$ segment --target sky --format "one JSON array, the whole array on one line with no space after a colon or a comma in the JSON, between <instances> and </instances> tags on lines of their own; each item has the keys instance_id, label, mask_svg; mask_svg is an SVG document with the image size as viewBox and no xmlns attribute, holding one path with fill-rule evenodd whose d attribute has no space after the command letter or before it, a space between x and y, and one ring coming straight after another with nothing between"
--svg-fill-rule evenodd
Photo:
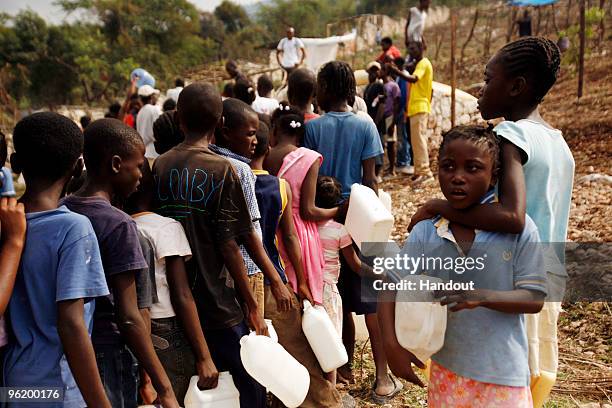
<instances>
[{"instance_id":1,"label":"sky","mask_svg":"<svg viewBox=\"0 0 612 408\"><path fill-rule=\"evenodd\" d=\"M64 19L65 15L60 8L54 5L54 0L0 0L0 12L6 12L12 15L16 14L19 10L24 9L29 7L50 22L59 23ZM201 10L206 11L212 11L223 0L189 0L193 3ZM259 2L256 0L232 0L236 3L243 5L247 5Z\"/></svg>"}]
</instances>

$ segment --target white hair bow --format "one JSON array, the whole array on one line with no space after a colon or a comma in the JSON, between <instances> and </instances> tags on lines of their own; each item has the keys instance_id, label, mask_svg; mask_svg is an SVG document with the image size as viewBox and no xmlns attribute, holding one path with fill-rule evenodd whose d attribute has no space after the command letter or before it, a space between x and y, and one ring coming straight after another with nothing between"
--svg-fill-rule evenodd
<instances>
[{"instance_id":1,"label":"white hair bow","mask_svg":"<svg viewBox=\"0 0 612 408\"><path fill-rule=\"evenodd\" d=\"M300 122L292 121L291 121L289 125L293 128L297 128L301 127L301 123Z\"/></svg>"}]
</instances>

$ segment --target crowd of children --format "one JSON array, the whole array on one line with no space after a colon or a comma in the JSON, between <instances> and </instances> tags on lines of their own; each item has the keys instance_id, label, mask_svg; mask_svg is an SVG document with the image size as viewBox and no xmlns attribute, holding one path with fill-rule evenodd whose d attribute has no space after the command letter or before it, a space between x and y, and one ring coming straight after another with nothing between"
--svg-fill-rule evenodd
<instances>
[{"instance_id":1,"label":"crowd of children","mask_svg":"<svg viewBox=\"0 0 612 408\"><path fill-rule=\"evenodd\" d=\"M64 398L56 406L129 407L157 402L165 407L181 407L192 375L197 375L200 389L215 388L220 371L230 371L244 407L267 407L266 389L247 373L240 358L240 338L253 330L258 334L269 334L264 318L271 320L281 345L309 371L310 385L303 407L343 407L335 381L350 381L356 331L351 313L364 314L376 367L371 400L385 404L404 388L397 376L422 386L410 364L425 365L397 343L394 321L411 317L395 315L394 302L373 302L363 297L374 278L343 224L354 182L379 190L384 140L388 155L388 173L409 172L411 146L415 184L432 180L425 129L431 104L433 70L421 41L410 40L408 65L399 55L389 55L390 39L382 38L384 55L368 65L369 83L363 94L371 120L353 112L357 85L350 65L336 60L325 64L316 76L306 68L293 69L288 78L287 100L273 100L271 79L262 76L255 87L231 60L227 66L236 79L229 97L223 99L214 85L176 82L176 108L163 113L155 106L156 89L146 85L137 90L141 102L129 98L108 117L80 127L56 113L35 113L19 121L13 132L12 172L23 174L26 189L17 203L11 173L3 167L0 177L0 303L1 379L5 387L60 387ZM514 256L512 262L498 263L491 274L473 276L481 288L471 293L450 291L440 294L449 311L444 347L431 358L428 406L525 407L542 405L542 394L530 393L542 372L556 373L556 333L542 333L542 321L557 321L560 303L544 302L553 275L564 275L550 266L541 252L518 257L523 247L536 242L564 242L567 234L574 162L561 133L542 120L537 107L556 80L560 51L548 39L529 37L506 45L488 62L479 107L484 119L505 118L495 129L475 125L457 127L444 134L438 157L438 178L445 200L429 200L413 217L404 254L418 256L416 248L452 248L462 257L477 243L494 243L500 257ZM301 301L323 305L348 350L349 364L332 373L323 372L301 328ZM0 161L8 159L4 134L0 139ZM81 178L82 183L66 192L68 182ZM390 270L388 281L402 278ZM273 397L271 406L283 406Z\"/></svg>"}]
</instances>

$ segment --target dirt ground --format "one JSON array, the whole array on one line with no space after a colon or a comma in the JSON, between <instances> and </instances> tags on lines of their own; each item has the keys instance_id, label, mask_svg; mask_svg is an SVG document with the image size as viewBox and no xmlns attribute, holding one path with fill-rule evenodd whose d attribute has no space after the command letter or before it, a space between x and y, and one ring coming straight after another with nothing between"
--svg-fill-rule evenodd
<instances>
[{"instance_id":1,"label":"dirt ground","mask_svg":"<svg viewBox=\"0 0 612 408\"><path fill-rule=\"evenodd\" d=\"M585 63L585 79L584 96L578 101L576 96L577 88L577 75L565 66L557 83L546 98L542 106L542 114L549 123L562 130L576 162L576 170L569 227L569 241L610 243L612 239L612 186L609 180L585 181L582 177L595 174L612 176L612 67L610 38L607 38L601 48L594 50ZM609 303L581 303L563 304L564 310L559 320L560 365L558 379L550 400L546 404L546 408L561 407L612 407L612 314ZM392 194L396 224L392 238L403 242L407 235L406 226L417 207L428 199L434 197L441 197L437 183L417 190L412 189L407 180L399 178L382 183L382 188ZM368 342L356 347L354 374L357 381L347 389L356 399L359 407L371 407L378 406L369 402L369 396L374 377L374 367ZM426 391L404 381L404 390L387 407L415 407L426 406ZM471 78L463 78L461 82L466 83L480 82L480 69L471 69ZM610 277L609 268L605 274Z\"/></svg>"}]
</instances>

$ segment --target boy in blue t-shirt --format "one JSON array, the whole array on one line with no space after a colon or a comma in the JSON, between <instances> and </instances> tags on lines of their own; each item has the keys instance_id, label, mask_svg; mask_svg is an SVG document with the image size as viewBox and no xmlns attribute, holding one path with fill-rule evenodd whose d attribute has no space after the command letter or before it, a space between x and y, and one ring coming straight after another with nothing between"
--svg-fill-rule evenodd
<instances>
[{"instance_id":1,"label":"boy in blue t-shirt","mask_svg":"<svg viewBox=\"0 0 612 408\"><path fill-rule=\"evenodd\" d=\"M347 102L355 97L355 79L351 67L344 62L332 61L323 66L317 77L317 99L319 106L327 113L321 117L310 121L306 125L304 146L322 154L324 158L318 174L336 178L342 186L342 195L344 199L349 197L352 184L359 183L378 191L375 170L375 157L384 153L377 129L373 122L348 111ZM401 391L403 384L388 375L387 363L377 319L375 302L363 302L361 294L362 278L352 272L344 262L340 274L339 289L342 297L344 316L343 324L348 335L343 339L349 356L350 367L354 350L354 324L351 313L364 314L375 358L376 374L373 390L373 398L378 401L388 401ZM346 366L338 370L338 376L350 381L352 374Z\"/></svg>"},{"instance_id":2,"label":"boy in blue t-shirt","mask_svg":"<svg viewBox=\"0 0 612 408\"><path fill-rule=\"evenodd\" d=\"M27 224L27 235L19 269L8 310L10 328L13 335L6 351L3 374L5 387L58 387L61 395L59 400L46 405L60 407L111 406L106 396L98 373L94 351L90 339L95 297L108 294L97 241L92 225L87 218L69 211L65 206L57 207L64 186L79 167L77 161L83 150L83 135L77 125L67 118L55 113L46 112L31 115L20 121L14 129L15 152L11 158L12 168L17 172L23 172L26 183L26 190L20 201L25 205ZM21 406L38 406L39 404L23 402Z\"/></svg>"},{"instance_id":3,"label":"boy in blue t-shirt","mask_svg":"<svg viewBox=\"0 0 612 408\"><path fill-rule=\"evenodd\" d=\"M112 296L104 296L97 299L92 338L103 384L114 408L137 406L137 374L134 369L138 364L149 375L163 407L179 407L170 382L154 350L149 334L150 330L139 309L144 308L137 296L138 279L144 274L148 274L148 266L142 251L136 225L131 217L111 204L125 199L136 190L142 175L141 168L144 163L145 148L140 136L135 130L115 119L106 118L92 122L85 130L83 155L87 171L87 177L82 187L72 195L64 199L63 203L71 210L86 216L90 220L99 243L104 271Z\"/></svg>"}]
</instances>

